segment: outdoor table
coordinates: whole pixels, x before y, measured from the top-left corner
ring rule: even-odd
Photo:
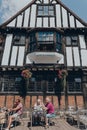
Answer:
[[[36,113],[42,114],[40,115],[44,118],[46,118],[46,111],[45,110],[39,111],[40,110],[31,109],[30,112],[30,127],[32,127],[33,121],[33,115],[34,111]]]

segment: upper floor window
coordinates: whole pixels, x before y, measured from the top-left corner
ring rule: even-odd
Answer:
[[[38,45],[38,51],[54,51],[54,32],[38,32],[38,39],[37,37]]]
[[[56,50],[57,52],[61,52],[62,48],[61,35],[62,34],[57,33],[56,36]]]
[[[38,16],[54,16],[54,6],[52,5],[43,5],[45,6],[41,5],[38,5]]]
[[[13,38],[13,44],[16,45],[25,45],[25,40],[26,40],[25,36],[21,35],[23,36],[19,35],[15,35]]]
[[[54,51],[61,52],[62,47],[61,38],[61,34],[54,31],[38,31],[40,32],[32,33],[29,37],[30,40],[28,41],[30,41],[28,46],[28,50],[29,52],[38,51]]]
[[[77,46],[78,44],[78,36],[70,36],[72,37],[68,36],[66,38],[66,45],[69,46]]]
[[[36,40],[35,35],[35,33],[31,33],[30,36],[30,43],[33,42],[37,41]]]
[[[50,42],[54,41],[53,40],[53,32],[39,32],[38,35],[38,41],[47,42],[49,41]]]

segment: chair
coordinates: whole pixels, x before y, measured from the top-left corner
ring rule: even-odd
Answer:
[[[0,129],[2,130],[5,126],[7,121],[6,116],[6,112],[1,112],[0,115]]]
[[[19,116],[14,119],[14,123],[15,121],[14,126],[15,127],[16,126],[19,121],[19,125],[20,124],[23,126],[27,126],[29,121],[30,121],[30,115],[31,117],[30,112],[29,110],[24,110],[22,114],[22,115]]]
[[[51,115],[53,116],[48,119],[49,125],[56,125],[56,127],[58,123],[57,120],[58,119],[61,117],[58,115],[58,111],[56,111],[55,114]]]
[[[4,128],[6,124],[6,120],[4,119],[3,118],[0,122],[0,130],[4,130],[2,129]]]
[[[78,128],[80,128],[82,124],[83,126],[84,124],[85,129],[87,130],[87,110],[85,109],[81,109],[83,110],[78,110],[77,116],[78,114],[77,123]]]

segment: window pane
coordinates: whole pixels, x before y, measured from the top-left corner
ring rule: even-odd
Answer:
[[[56,50],[57,52],[61,52],[62,48],[62,45],[58,43],[56,43]]]
[[[53,10],[54,9],[53,6],[49,6],[49,10]]]
[[[53,11],[49,11],[49,15],[52,15],[53,17],[54,13]]]
[[[74,87],[73,82],[69,82],[68,85],[68,91],[70,92],[74,92]]]
[[[78,37],[76,36],[75,36],[71,37],[72,46],[73,45],[78,45]]]
[[[54,87],[54,82],[50,82],[52,81],[48,82],[47,92],[53,92],[54,90],[53,85]]]
[[[13,41],[14,45],[25,45],[25,36],[19,36],[21,35],[18,36],[17,34],[15,37],[14,35]]]
[[[38,6],[38,11],[41,10],[43,10],[43,6]]]
[[[44,15],[48,15],[48,6],[44,6],[44,10],[43,11]]]
[[[81,92],[81,78],[76,78],[73,80],[68,82],[68,91],[71,92]]]
[[[20,42],[22,45],[25,44],[25,36],[21,36],[20,41]]]
[[[53,32],[39,32],[38,35],[38,41],[53,41]]]
[[[38,15],[43,15],[43,11],[38,11]]]
[[[6,75],[2,78],[1,87],[0,89],[2,90],[0,92],[15,92],[19,91],[19,90],[21,86],[21,82],[22,78],[20,77],[14,76],[12,75],[8,76],[10,75]]]
[[[74,91],[79,92],[81,91],[81,83],[75,83],[75,88],[76,90]]]
[[[36,49],[36,43],[31,43],[30,46],[30,52],[37,50]]]
[[[70,37],[66,37],[66,45],[71,45],[71,38]]]
[[[61,43],[61,35],[57,33],[57,42]]]

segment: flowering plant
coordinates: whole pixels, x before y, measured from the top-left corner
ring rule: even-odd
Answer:
[[[25,78],[31,78],[32,74],[30,71],[31,70],[26,69],[22,71],[21,75]]]
[[[58,70],[58,75],[59,79],[63,79],[65,75],[66,77],[68,74],[67,70],[63,70],[65,69],[61,70]]]

